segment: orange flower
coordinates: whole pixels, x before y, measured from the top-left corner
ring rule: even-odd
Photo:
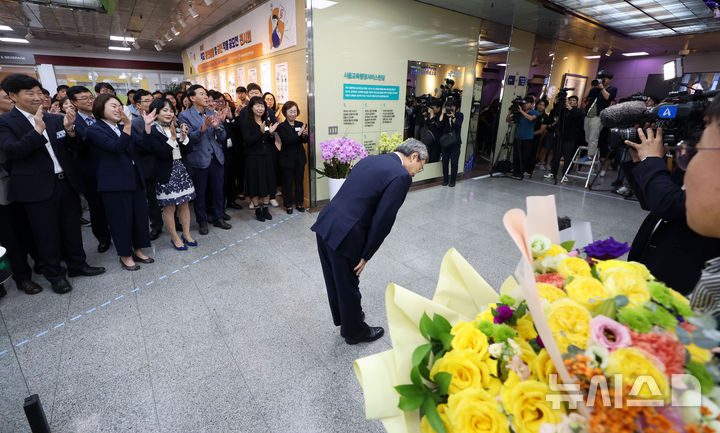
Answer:
[[[700,409],[701,414],[704,416],[710,416],[712,413],[707,407],[703,406],[701,406]]]

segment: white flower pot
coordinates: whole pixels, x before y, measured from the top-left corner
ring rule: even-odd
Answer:
[[[328,178],[329,187],[330,199],[331,201],[333,198],[337,193],[338,192],[345,181],[345,179],[340,179]]]

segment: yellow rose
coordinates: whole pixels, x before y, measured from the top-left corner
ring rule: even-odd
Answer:
[[[606,371],[607,375],[612,378],[616,374],[622,375],[623,386],[634,386],[637,378],[641,377],[645,379],[649,378],[654,381],[661,395],[653,395],[651,391],[651,387],[644,383],[637,393],[638,394],[631,396],[637,399],[662,399],[667,402],[670,398],[670,393],[669,384],[667,376],[656,367],[640,349],[629,347],[616,350],[610,354]]]
[[[704,365],[709,362],[712,358],[712,354],[709,350],[701,348],[693,343],[693,344],[685,346],[689,353],[692,361],[698,362]]]
[[[566,250],[561,246],[556,244],[552,244],[551,246],[545,254],[537,258],[539,259],[536,260],[541,260],[548,257],[553,257],[557,256],[561,254],[566,254],[569,252]]]
[[[636,307],[641,306],[650,300],[650,295],[647,286],[647,281],[634,271],[629,270],[625,268],[610,268],[603,275],[605,286],[610,296],[625,295],[629,300],[629,307]]]
[[[558,267],[558,272],[562,277],[567,279],[570,276],[579,276],[592,277],[590,265],[586,262],[588,261],[578,257],[569,257],[561,261]]]
[[[516,326],[519,336],[523,339],[527,340],[531,340],[537,337],[537,333],[534,326],[531,316],[527,314],[521,318],[517,320]]]
[[[509,425],[507,417],[502,412],[499,404],[494,396],[481,389],[473,388],[449,396],[447,406],[448,417],[454,432],[471,433],[509,433]]]
[[[447,433],[452,433],[451,425],[447,413],[447,404],[438,404],[437,409],[438,413],[443,422]],[[423,416],[420,425],[420,429],[421,433],[436,433],[434,429],[430,426],[426,416]]]
[[[492,376],[497,376],[497,361],[488,358],[484,362],[480,355],[469,349],[463,350],[452,350],[446,353],[443,357],[436,361],[430,373],[431,378],[435,376],[438,372],[446,372],[452,375],[451,382],[449,388],[449,394],[453,394],[471,388],[482,388],[490,391],[495,395],[499,389],[500,385],[499,379]]]
[[[567,292],[567,296],[592,312],[599,306],[601,302],[608,298],[608,292],[600,281],[590,276],[579,276],[572,279],[573,280],[565,285],[565,291]]]
[[[496,308],[497,308],[497,304],[493,303],[489,304],[487,309],[479,314],[475,319],[479,322],[483,321],[487,321],[492,323],[494,321],[494,317],[492,314],[491,309]]]
[[[547,383],[549,382],[549,376],[552,374],[557,374],[557,371],[546,349],[543,348],[537,355],[530,366],[531,371],[537,380]]]
[[[522,361],[529,365],[532,363],[537,355],[532,347],[529,342],[521,338],[517,338],[512,340],[516,342],[516,343],[521,349],[520,358],[521,356]]]
[[[516,433],[538,433],[543,423],[556,424],[561,423],[562,417],[562,411],[552,409],[552,399],[547,398],[551,391],[547,383],[542,382],[535,380],[526,380],[515,383],[507,392],[503,392],[502,399],[503,405],[507,412],[512,415],[512,423]]]
[[[489,342],[486,335],[477,328],[473,323],[469,323],[464,321],[460,321],[450,330],[453,337],[451,344],[453,350],[461,350],[468,349],[479,354],[482,359],[487,358]]]
[[[631,262],[614,259],[611,260],[601,261],[597,263],[596,268],[602,280],[605,281],[605,272],[614,268],[622,268],[633,272],[645,280],[650,280],[654,278],[649,271],[646,266],[638,262],[630,261]]]
[[[546,300],[552,303],[560,299],[566,298],[568,296],[564,291],[553,285],[545,283],[537,283],[538,291],[541,298]]]
[[[590,335],[589,323],[592,318],[588,310],[573,300],[565,299],[557,302],[550,307],[550,311],[548,317],[548,322],[561,351],[566,352],[569,345],[574,345],[582,349],[586,348]]]

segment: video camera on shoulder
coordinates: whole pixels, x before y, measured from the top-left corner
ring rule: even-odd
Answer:
[[[648,99],[643,95],[634,95],[636,99],[606,108],[601,112],[600,117],[603,126],[610,128],[610,137],[609,146],[611,150],[623,147],[625,140],[640,142],[637,128],[642,128],[647,124],[653,125],[653,129],[663,128],[663,141],[665,146],[675,146],[684,141],[697,142],[704,131],[704,112],[709,104],[720,92],[716,91],[706,92],[698,91],[691,95],[681,95],[676,92],[671,92],[665,99],[663,103],[655,106],[647,107],[644,101]]]

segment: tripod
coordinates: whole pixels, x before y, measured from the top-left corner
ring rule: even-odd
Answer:
[[[495,147],[493,146],[490,159],[491,163],[490,174],[491,178],[496,173],[501,173],[503,176],[508,170],[503,170],[502,168],[508,166],[512,167],[511,164],[510,158],[512,154],[516,124],[515,122],[511,122],[509,125],[499,151],[495,154]],[[503,156],[504,155],[506,159],[504,159],[498,162]],[[495,168],[500,168],[499,171]],[[502,165],[502,167],[498,167],[498,166]]]

